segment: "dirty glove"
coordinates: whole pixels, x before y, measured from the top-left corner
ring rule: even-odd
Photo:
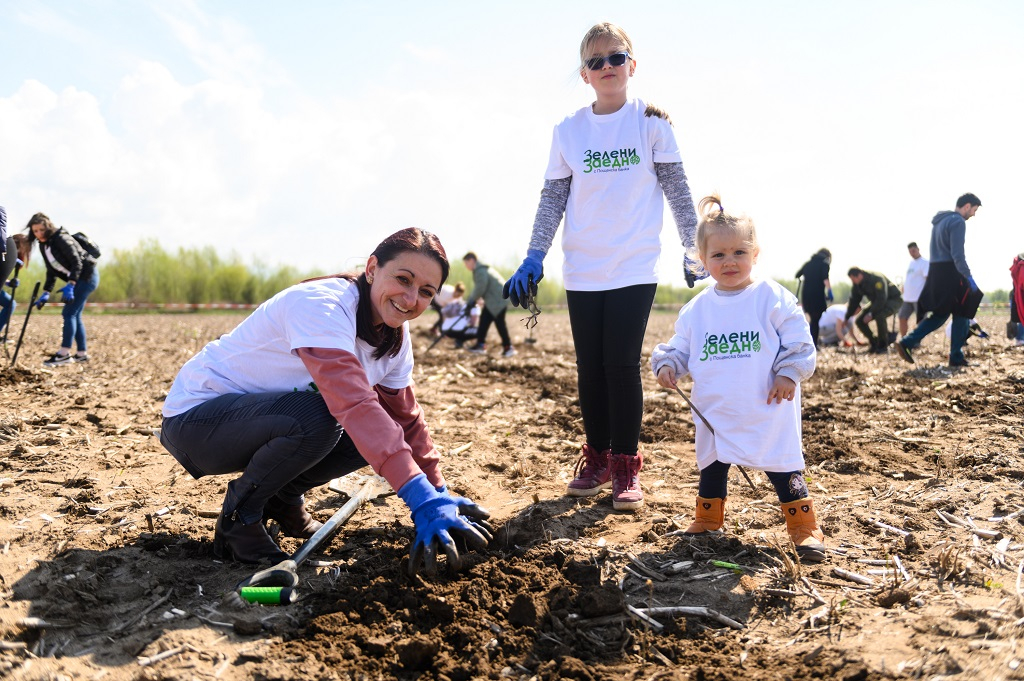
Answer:
[[[526,300],[529,295],[537,295],[537,285],[543,278],[543,260],[546,254],[536,249],[529,249],[523,262],[513,275],[505,282],[502,293],[503,297],[509,299],[513,306],[521,306],[526,308]]]
[[[684,261],[683,265],[685,282],[689,288],[693,288],[696,281],[700,280],[708,276],[706,273],[701,275],[696,274],[695,270],[699,271],[700,267],[698,263],[690,258],[689,255],[684,255]]]
[[[37,309],[41,309],[46,303],[49,299],[50,295],[49,291],[44,291],[36,301],[35,305]]]
[[[490,515],[489,511],[467,498],[452,493],[447,490],[447,486],[442,486],[435,489],[438,493],[449,496],[455,503],[458,508],[459,514],[467,517],[472,525],[489,541],[493,539],[494,531],[493,527],[488,522]]]
[[[61,297],[62,302],[66,303],[70,303],[74,301],[74,288],[75,288],[73,284],[68,283],[64,287],[60,289]]]
[[[469,548],[483,549],[488,542],[484,535],[471,523],[459,513],[459,507],[453,498],[445,494],[440,494],[429,482],[424,474],[418,474],[398,490],[398,496],[409,506],[416,531],[416,535],[410,548],[409,575],[414,576],[419,572],[421,560],[428,576],[436,575],[438,547],[442,549],[447,557],[449,569],[456,571],[462,566],[453,535],[464,540]]]

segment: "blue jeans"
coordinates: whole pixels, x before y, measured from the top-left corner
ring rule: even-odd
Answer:
[[[5,290],[0,291],[0,332],[2,332],[9,322],[12,315],[16,307],[16,303],[11,295]]]
[[[918,347],[924,337],[943,326],[950,315],[949,313],[938,315],[930,312],[917,326],[900,341],[906,348],[911,349]],[[949,360],[950,364],[963,363],[965,359],[962,349],[969,336],[970,319],[952,314],[951,341]]]
[[[61,347],[70,348],[74,339],[77,346],[78,351],[82,353],[86,352],[86,333],[84,324],[82,320],[82,313],[88,297],[99,286],[99,273],[95,268],[92,275],[89,279],[76,282],[74,289],[74,300],[70,303],[65,303],[62,310],[62,315],[64,319],[62,342]]]

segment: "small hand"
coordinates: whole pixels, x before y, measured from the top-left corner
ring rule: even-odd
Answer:
[[[527,251],[527,256],[513,275],[505,282],[502,293],[503,297],[509,299],[514,306],[527,307],[526,299],[531,295],[535,296],[537,292],[537,285],[543,278],[543,259],[546,254],[538,250],[532,249]]]
[[[5,284],[8,286],[13,290],[18,288],[20,281],[16,278],[10,280]]]
[[[869,323],[872,321],[873,317],[870,313],[866,313],[862,319],[862,320],[865,324]]]
[[[789,401],[793,400],[795,396],[796,384],[793,380],[783,376],[776,376],[771,390],[769,393],[766,404],[771,404],[774,399],[778,405],[784,399]]]
[[[69,283],[60,289],[62,302],[69,303],[74,301],[74,284]]]
[[[41,309],[46,303],[49,299],[50,295],[49,291],[44,291],[36,301],[35,305],[37,309]]]
[[[669,366],[667,365],[658,370],[657,377],[658,383],[663,387],[671,389],[678,389],[677,382],[674,370]]]

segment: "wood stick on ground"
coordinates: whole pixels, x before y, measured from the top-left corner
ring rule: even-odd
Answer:
[[[911,532],[883,523],[875,519],[869,519],[869,524],[897,534],[903,537],[910,536]]]
[[[832,573],[841,578],[858,583],[870,586],[874,586],[874,581],[869,577],[856,573],[842,569],[843,568],[833,567]]]
[[[645,612],[631,605],[626,604],[627,611],[639,619],[647,626],[657,632],[661,632],[664,628],[664,625],[651,617]]]
[[[717,621],[731,628],[739,630],[746,629],[745,625],[726,616],[712,609],[701,606],[689,607],[691,606],[668,606],[666,607],[657,607],[638,609],[635,610],[651,616],[657,616],[661,615],[673,617],[676,616],[694,616],[703,617]]]
[[[668,579],[665,575],[650,568],[637,558],[637,556],[631,552],[627,552],[626,555],[632,564],[636,566],[639,570],[647,576],[658,581],[665,581]]]

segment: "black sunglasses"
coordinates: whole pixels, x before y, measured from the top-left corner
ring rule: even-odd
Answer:
[[[618,52],[605,57],[594,57],[587,60],[586,65],[589,70],[599,70],[603,68],[606,61],[611,67],[618,67],[624,65],[630,57],[628,52]]]

